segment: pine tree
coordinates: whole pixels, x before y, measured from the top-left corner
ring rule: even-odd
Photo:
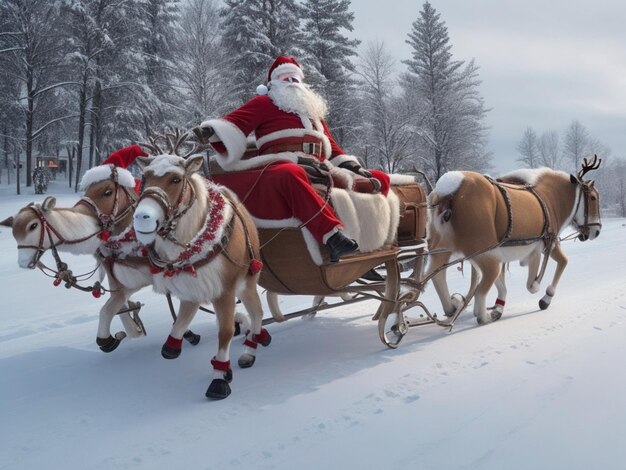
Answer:
[[[349,11],[351,0],[306,0],[302,6],[302,18],[304,19],[302,48],[304,53],[302,60],[304,64],[308,82],[318,86],[329,105],[329,115],[327,119],[337,140],[343,145],[349,145],[355,134],[354,124],[357,104],[354,90],[356,81],[352,77],[355,67],[350,58],[357,56],[356,48],[361,44],[359,40],[347,38],[342,31],[352,32],[353,26],[354,14]]]
[[[408,66],[408,72],[402,80],[406,98],[416,97],[418,101],[417,105],[422,111],[419,115],[420,122],[416,124],[416,133],[419,145],[415,152],[424,157],[428,172],[437,179],[445,172],[454,169],[464,169],[483,170],[489,166],[489,156],[485,149],[486,140],[485,129],[482,121],[487,111],[478,89],[480,84],[477,67],[472,60],[467,64],[452,59],[451,48],[447,28],[434,8],[427,1],[423,6],[420,16],[413,24],[407,42],[412,48],[412,58],[403,62]]]
[[[221,11],[223,22],[223,47],[227,50],[233,61],[229,71],[229,79],[233,86],[234,105],[242,104],[252,96],[257,86],[266,81],[266,74],[273,60],[279,55],[298,56],[300,51],[298,46],[301,42],[301,35],[299,31],[299,7],[294,0],[225,0],[225,6]]]

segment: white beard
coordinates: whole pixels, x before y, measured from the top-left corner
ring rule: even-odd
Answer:
[[[310,120],[321,120],[327,115],[327,105],[323,97],[313,91],[305,84],[290,83],[277,80],[272,80],[268,95],[277,107],[283,111],[307,116]]]

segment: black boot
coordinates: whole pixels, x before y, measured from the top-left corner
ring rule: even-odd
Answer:
[[[375,268],[374,268],[369,271],[363,275],[362,274],[361,278],[369,281],[373,281],[380,282],[385,280],[385,278],[377,272]]]
[[[353,240],[348,238],[340,231],[338,231],[327,240],[326,245],[330,252],[330,258],[331,262],[337,262],[339,258],[345,255],[356,252],[358,249],[358,244]]]

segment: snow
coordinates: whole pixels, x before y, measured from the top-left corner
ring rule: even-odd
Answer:
[[[322,468],[397,469],[623,469],[626,413],[626,376],[623,364],[626,351],[626,219],[606,219],[599,239],[590,242],[568,241],[563,244],[570,261],[549,310],[538,311],[537,303],[543,292],[531,296],[524,288],[526,269],[513,264],[508,275],[509,296],[502,320],[478,328],[468,307],[451,332],[432,325],[410,330],[397,350],[387,349],[378,339],[376,323],[370,320],[378,305],[373,300],[322,312],[312,319],[296,319],[267,326],[274,339],[269,347],[260,349],[253,369],[234,369],[233,394],[224,401],[211,402],[203,397],[211,376],[209,361],[216,349],[216,327],[212,316],[200,312],[191,326],[203,338],[198,346],[185,345],[179,359],[167,361],[159,354],[172,322],[164,299],[145,288],[134,297],[145,304],[141,313],[149,336],[125,341],[111,354],[102,353],[95,344],[97,313],[104,301],[82,292],[56,287],[41,272],[18,269],[15,242],[7,229],[0,230],[0,296],[4,308],[0,320],[0,442],[0,469],[155,469],[178,468],[209,469],[318,469]],[[0,219],[12,214],[28,202],[45,198],[23,187],[24,196],[15,196],[13,187],[0,186]],[[47,195],[57,195],[57,206],[69,206],[79,197],[58,181],[52,181]],[[75,272],[86,272],[94,266],[92,258],[63,255]],[[309,306],[311,297],[283,298],[285,312]],[[465,279],[454,269],[451,284],[456,291],[467,287],[470,271],[466,268]],[[441,311],[431,285],[421,298],[432,311]],[[234,362],[243,349],[240,336],[234,340],[230,355]],[[550,266],[543,284],[544,290],[552,273]],[[114,332],[122,328],[116,318]]]

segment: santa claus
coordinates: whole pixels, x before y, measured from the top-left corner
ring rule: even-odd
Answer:
[[[367,245],[368,252],[392,241],[398,217],[390,214],[398,211],[396,202],[391,203],[387,200],[395,197],[390,190],[389,176],[381,171],[363,169],[355,156],[347,155],[334,140],[324,119],[328,109],[325,100],[303,83],[304,74],[296,59],[280,55],[272,64],[267,77],[267,87],[262,85],[257,89],[258,95],[236,110],[221,118],[208,120],[192,130],[200,143],[211,145],[217,153],[217,162],[226,172],[215,176],[216,181],[232,189],[240,198],[260,226],[271,226],[271,221],[287,222],[286,225],[298,226],[329,249],[331,261],[335,262],[341,257]],[[374,207],[372,214],[383,224],[395,226],[383,228],[383,239],[374,244],[365,237],[361,240],[354,230],[344,230],[344,224],[333,208],[345,205],[339,200],[331,199],[333,207],[318,194],[304,168],[312,166],[331,176],[334,183],[352,195],[358,191],[358,204],[351,203],[354,214],[346,216],[358,220],[363,215],[359,209],[365,205]],[[249,152],[250,138],[254,143],[256,151]]]

